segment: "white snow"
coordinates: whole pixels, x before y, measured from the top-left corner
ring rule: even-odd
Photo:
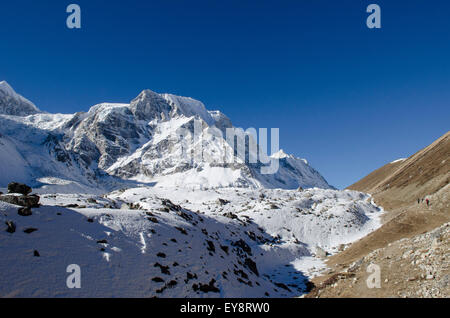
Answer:
[[[391,164],[404,161],[408,158],[401,158],[396,160],[395,160],[389,163],[391,163]]]
[[[33,216],[20,217],[15,206],[0,201],[0,222],[13,221],[17,227],[16,232],[12,234],[0,230],[0,296],[13,297],[263,297],[286,297],[299,296],[304,293],[307,280],[325,270],[325,263],[314,255],[315,246],[320,246],[330,254],[336,253],[338,245],[354,241],[380,226],[379,220],[382,210],[372,204],[370,196],[358,192],[329,190],[316,188],[299,192],[294,190],[238,189],[191,190],[157,186],[134,188],[113,192],[102,196],[79,194],[41,194],[42,207],[33,209]],[[82,289],[68,289],[65,284],[68,275],[65,270],[69,264],[78,264],[82,271]],[[214,278],[217,291],[205,292],[195,289],[201,284],[208,285]],[[161,201],[166,198],[181,206],[183,210],[169,209]],[[234,244],[241,239],[252,249],[248,255]],[[245,263],[247,257],[256,263],[258,276]],[[35,232],[28,234],[22,232],[28,228],[37,228]],[[274,285],[281,283],[288,287],[289,291]],[[208,241],[212,242],[215,250],[208,250]],[[39,251],[40,257],[33,257],[33,250]],[[231,213],[235,215],[234,219],[224,216]],[[226,201],[224,206],[219,198]]]

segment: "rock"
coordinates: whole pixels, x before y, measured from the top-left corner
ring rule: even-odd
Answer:
[[[169,200],[167,199],[163,199],[162,202],[163,205],[170,210],[175,211],[180,211],[182,210],[181,206],[177,205],[176,205]]]
[[[237,219],[238,217],[237,215],[231,212],[226,212],[228,213],[224,213],[223,216],[224,216],[231,219]]]
[[[18,214],[21,216],[31,216],[32,214],[31,208],[27,207],[23,207],[18,210]]]
[[[30,234],[38,230],[39,229],[33,228],[28,228],[23,231],[23,232],[27,234]]]
[[[259,276],[259,274],[256,263],[251,259],[250,258],[246,258],[244,264],[244,265],[256,275]]]
[[[322,258],[326,258],[327,256],[327,252],[318,246],[316,246],[315,251],[317,257]]]
[[[226,205],[230,203],[230,201],[219,198],[218,197],[217,203],[222,206]]]
[[[297,190],[299,192],[305,191],[304,190],[300,185]]]
[[[252,255],[252,251],[250,247],[246,242],[241,239],[233,243],[232,244],[232,245],[241,249],[246,253],[250,255]]]
[[[14,233],[16,229],[16,227],[15,223],[11,221],[8,221],[4,223],[7,225],[7,229],[6,231],[10,233]]]
[[[161,252],[157,254],[157,257],[164,258],[166,258],[166,254]]]
[[[200,286],[196,288],[196,287],[193,286],[197,286],[196,284],[192,286],[194,290],[198,289],[203,292],[207,293],[210,292],[218,293],[221,291],[215,286],[214,285],[216,281],[213,279],[208,283],[210,284],[203,284],[201,283],[199,284]]]
[[[169,266],[164,266],[158,263],[155,263],[154,267],[159,267],[161,271],[161,273],[166,275],[170,275]]]
[[[277,205],[273,204],[271,204],[270,207],[270,209],[279,209],[279,207]]]
[[[101,240],[99,240],[98,239],[97,244],[108,244],[108,241],[105,239]]]
[[[8,193],[18,193],[26,196],[27,195],[32,192],[32,188],[24,184],[13,182],[9,184],[8,185]]]
[[[21,206],[26,207],[36,208],[39,207],[39,203],[40,197],[36,195],[29,195],[31,196],[25,195],[20,195],[22,196],[7,194],[5,195],[0,195],[0,201],[3,201],[12,204]]]
[[[154,223],[159,223],[156,217],[148,217],[148,220]]]
[[[34,250],[33,255],[36,257],[40,257],[40,255],[38,251],[36,250]]]
[[[292,291],[285,285],[286,284],[280,283],[275,282],[274,284],[278,287],[286,290],[290,292]]]
[[[208,245],[207,250],[211,252],[215,252],[215,246],[213,242],[208,240],[206,240],[207,244]]]
[[[151,280],[158,283],[162,283],[165,281],[161,278],[159,277],[155,277]]]
[[[181,233],[184,235],[188,235],[187,231],[183,228],[181,227],[175,227],[175,229],[176,229]]]
[[[229,248],[230,247],[226,246],[221,245],[220,248],[228,255]]]
[[[175,280],[171,280],[167,285],[167,287],[172,288],[177,285],[177,281]]]

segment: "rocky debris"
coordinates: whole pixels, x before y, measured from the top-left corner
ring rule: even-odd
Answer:
[[[167,199],[163,199],[162,202],[163,205],[167,208],[172,211],[180,211],[182,210],[181,206],[177,205],[176,205],[169,200]]]
[[[154,267],[159,267],[161,271],[161,273],[166,275],[170,275],[169,266],[164,266],[158,263],[156,263],[155,262]]]
[[[229,247],[227,246],[221,245],[220,247],[228,256],[229,252]]]
[[[18,210],[18,214],[21,216],[31,216],[32,214],[31,208],[27,207],[22,207],[24,208],[19,208]]]
[[[177,281],[175,280],[171,280],[167,285],[168,288],[172,288],[176,286],[177,285]]]
[[[450,297],[449,271],[450,265],[450,223],[447,223],[431,231],[410,238],[406,238],[393,242],[382,248],[373,251],[346,267],[339,273],[335,273],[321,284],[312,290],[308,297],[380,297],[433,298],[446,298]],[[382,274],[381,289],[368,289],[366,283],[368,266],[376,263],[380,268]]]
[[[193,279],[197,279],[197,277],[198,279],[197,274],[193,274],[189,272],[187,272],[186,275],[185,283],[189,283],[188,282]]]
[[[217,202],[220,206],[224,206],[230,203],[230,201],[224,199],[218,198]]]
[[[176,229],[181,233],[184,235],[188,235],[187,231],[183,228],[179,227],[175,227],[175,229]]]
[[[5,195],[0,195],[0,201],[3,201],[12,204],[24,207],[28,207],[35,208],[39,207],[39,203],[40,197],[36,195],[23,195],[7,194]]]
[[[226,212],[228,213],[224,213],[223,216],[224,216],[231,219],[237,219],[238,217],[237,215],[231,212]]]
[[[161,252],[160,251],[157,255],[157,257],[164,258],[166,258],[166,254]]]
[[[148,217],[148,220],[154,223],[159,223],[156,217]]]
[[[27,234],[30,234],[38,230],[39,229],[33,228],[28,228],[23,231],[23,232]]]
[[[252,251],[250,247],[246,242],[241,239],[237,241],[232,243],[232,245],[239,248],[246,253],[250,255],[252,255]]]
[[[288,291],[291,292],[291,290],[283,283],[274,282],[274,286],[275,285],[278,287]]]
[[[192,287],[194,291],[198,291],[199,290],[205,293],[211,292],[218,293],[221,291],[215,286],[215,279],[210,279],[212,280],[208,283],[210,284],[204,284],[200,283],[197,285],[198,284],[194,284]]]
[[[16,226],[14,222],[10,221],[6,221],[5,223],[7,226],[6,232],[7,231],[9,233],[14,233],[16,230]]]
[[[32,188],[24,184],[13,182],[8,184],[8,193],[17,193],[26,196],[32,192]]]
[[[256,275],[259,276],[259,274],[256,263],[251,259],[250,258],[246,258],[244,264],[244,265]]]
[[[270,209],[281,209],[275,204],[270,204]]]
[[[216,251],[214,243],[212,241],[206,240],[207,244],[208,245],[207,250],[211,252],[215,252]]]
[[[154,277],[152,280],[153,282],[162,283],[165,281],[161,278],[159,277]]]
[[[108,244],[108,241],[105,239],[101,239],[103,240],[99,240],[98,239],[97,244]]]

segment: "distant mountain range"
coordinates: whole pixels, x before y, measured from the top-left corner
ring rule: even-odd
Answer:
[[[262,163],[249,161],[252,156],[258,156],[249,148],[250,138],[247,134],[233,126],[229,118],[219,111],[208,111],[201,102],[190,98],[158,93],[146,89],[128,104],[103,103],[94,106],[87,112],[79,112],[75,114],[52,114],[40,111],[33,103],[15,92],[9,84],[3,81],[0,86],[0,187],[12,181],[26,182],[36,187],[55,187],[55,191],[64,192],[99,189],[103,191],[121,187],[125,184],[145,183],[194,188],[217,188],[230,187],[295,189],[299,187],[308,188],[312,187],[331,188],[324,178],[303,159],[286,154],[281,150],[268,159],[278,160],[279,168],[275,174],[261,174]],[[227,128],[235,132],[237,142],[244,140],[246,153],[239,153],[233,143],[225,138]],[[200,146],[201,156],[197,157],[190,155],[196,151]]]

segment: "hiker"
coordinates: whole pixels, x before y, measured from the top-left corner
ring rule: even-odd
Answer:
[[[427,197],[426,202],[428,208],[429,206],[429,199]]]

